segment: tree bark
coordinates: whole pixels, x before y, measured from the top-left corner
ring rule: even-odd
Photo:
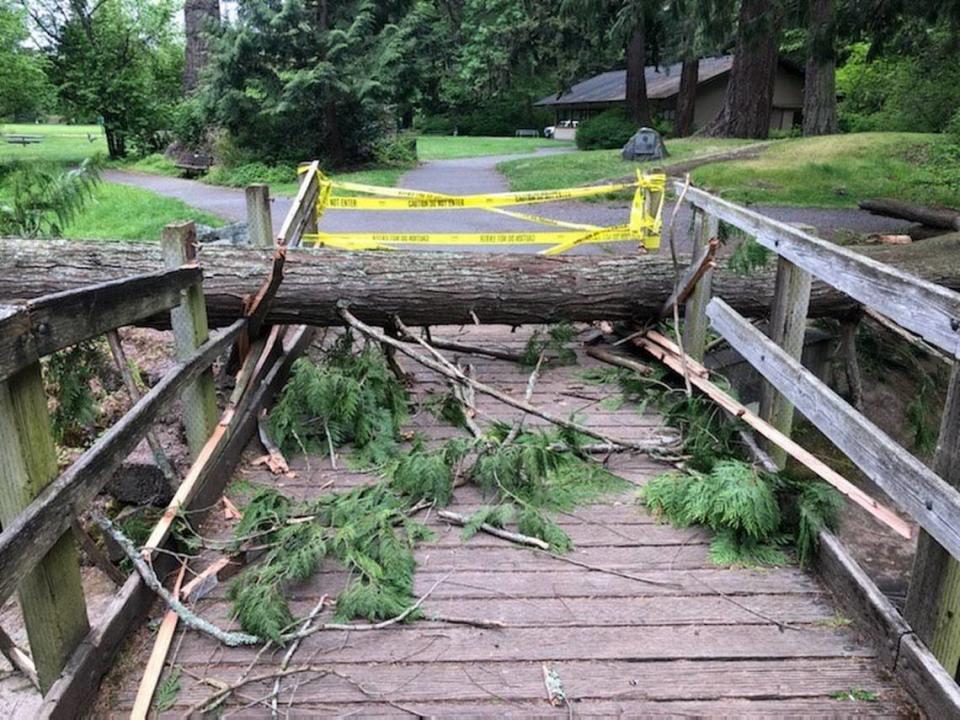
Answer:
[[[858,203],[860,208],[874,214],[898,218],[917,222],[930,227],[951,230],[960,230],[960,212],[947,208],[934,208],[887,198],[878,198],[865,200]]]
[[[626,85],[625,89],[628,115],[638,126],[651,126],[652,122],[645,78],[646,50],[645,25],[642,13],[638,17],[636,27],[630,37],[626,51]]]
[[[699,59],[695,57],[683,60],[677,102],[674,133],[678,137],[686,137],[693,132],[698,74],[699,70]]]
[[[355,253],[317,250],[288,249],[283,281],[266,317],[267,323],[342,325],[338,304],[343,302],[362,321],[384,327],[398,315],[406,325],[470,324],[474,322],[512,324],[568,321],[655,319],[674,286],[674,267],[668,256],[542,256],[403,252]],[[163,269],[159,246],[152,244],[0,239],[0,304]],[[206,247],[201,252],[206,300],[211,325],[224,326],[242,315],[246,297],[257,292],[272,263],[272,250]],[[918,243],[900,246],[864,246],[863,253],[945,286],[960,291],[960,232]],[[718,266],[713,277],[713,291],[739,311],[752,316],[766,316],[773,293],[775,269],[771,268],[746,277]],[[833,288],[814,282],[809,315],[843,317],[856,310],[856,303]]]
[[[838,133],[837,104],[835,78],[836,58],[836,18],[834,0],[809,0],[808,9],[808,35],[805,73],[803,119],[803,136],[812,136]]]
[[[192,93],[198,88],[200,75],[207,62],[209,54],[209,33],[219,25],[221,18],[219,0],[186,0],[184,7],[185,53],[185,63],[182,82],[185,96]]]
[[[768,137],[778,59],[778,47],[783,17],[782,0],[743,0],[740,7],[735,53],[723,105],[717,116],[704,130],[705,135],[719,137],[734,137],[763,139]]]

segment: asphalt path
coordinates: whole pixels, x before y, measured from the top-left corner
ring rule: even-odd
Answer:
[[[393,233],[458,232],[494,233],[548,231],[553,228],[481,210],[371,211],[330,210],[321,218],[320,229],[329,232],[389,232]],[[428,161],[403,175],[398,182],[399,187],[457,195],[464,194],[504,192],[510,190],[506,178],[495,169],[498,163],[530,154]],[[197,181],[108,169],[104,174],[104,180],[138,187],[181,200],[187,204],[234,222],[245,221],[245,203],[243,190],[209,185]],[[758,206],[753,208],[781,221],[812,226],[824,237],[837,239],[848,233],[897,233],[906,231],[912,223],[873,215],[858,209],[829,209]],[[565,201],[519,206],[511,209],[559,220],[604,226],[623,224],[629,219],[630,203],[623,201]],[[685,204],[673,219],[673,205],[668,203],[664,209],[664,251],[672,219],[674,240],[680,252],[689,249],[690,209]],[[572,254],[618,253],[634,252],[635,242],[586,245],[573,249]],[[445,246],[431,245],[429,249],[480,252],[505,252],[504,245]],[[274,230],[278,230],[291,204],[290,198],[274,198],[272,208]],[[542,245],[511,245],[510,252],[533,253],[543,249]],[[548,148],[537,151],[535,155],[570,151]],[[424,245],[412,245],[417,249],[424,250]]]

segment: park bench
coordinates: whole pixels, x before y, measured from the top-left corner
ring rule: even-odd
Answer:
[[[213,164],[212,158],[204,155],[194,155],[177,158],[174,163],[177,168],[186,176],[191,177],[202,175],[209,171]]]
[[[539,131],[535,129],[517,129],[515,132],[515,137],[539,137]]]
[[[4,135],[5,141],[9,144],[17,144],[23,146],[30,144],[38,144],[42,142],[42,136],[35,135],[13,134]]]

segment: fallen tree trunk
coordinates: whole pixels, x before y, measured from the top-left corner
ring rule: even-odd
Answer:
[[[874,214],[902,219],[920,223],[929,227],[951,230],[960,230],[960,212],[947,208],[936,208],[885,198],[863,200],[858,204],[860,208]]]
[[[507,255],[399,252],[350,253],[341,251],[290,249],[287,254],[284,279],[264,321],[268,323],[343,325],[337,304],[346,305],[357,318],[382,327],[398,315],[408,325],[473,324],[475,316],[482,323],[518,324],[560,321],[625,320],[656,318],[673,289],[674,269],[668,256],[562,256]],[[0,304],[163,268],[158,245],[100,242],[95,243],[0,239]],[[242,316],[245,298],[256,293],[271,264],[271,249],[203,248],[200,259],[204,272],[204,288],[211,324],[222,326]],[[863,253],[929,280],[960,291],[960,236],[959,232],[913,245],[862,247]],[[773,293],[775,269],[772,261],[767,269],[747,276],[732,273],[720,260],[713,279],[713,291],[741,313],[753,316],[767,315]],[[856,309],[856,303],[838,291],[815,281],[810,302],[810,315],[841,317]]]

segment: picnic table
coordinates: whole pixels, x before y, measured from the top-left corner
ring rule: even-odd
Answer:
[[[539,137],[539,131],[535,129],[517,129],[515,132],[515,137]]]
[[[41,143],[43,139],[42,136],[36,135],[14,134],[10,134],[3,136],[8,144],[17,144],[23,146],[30,144],[36,144]]]

